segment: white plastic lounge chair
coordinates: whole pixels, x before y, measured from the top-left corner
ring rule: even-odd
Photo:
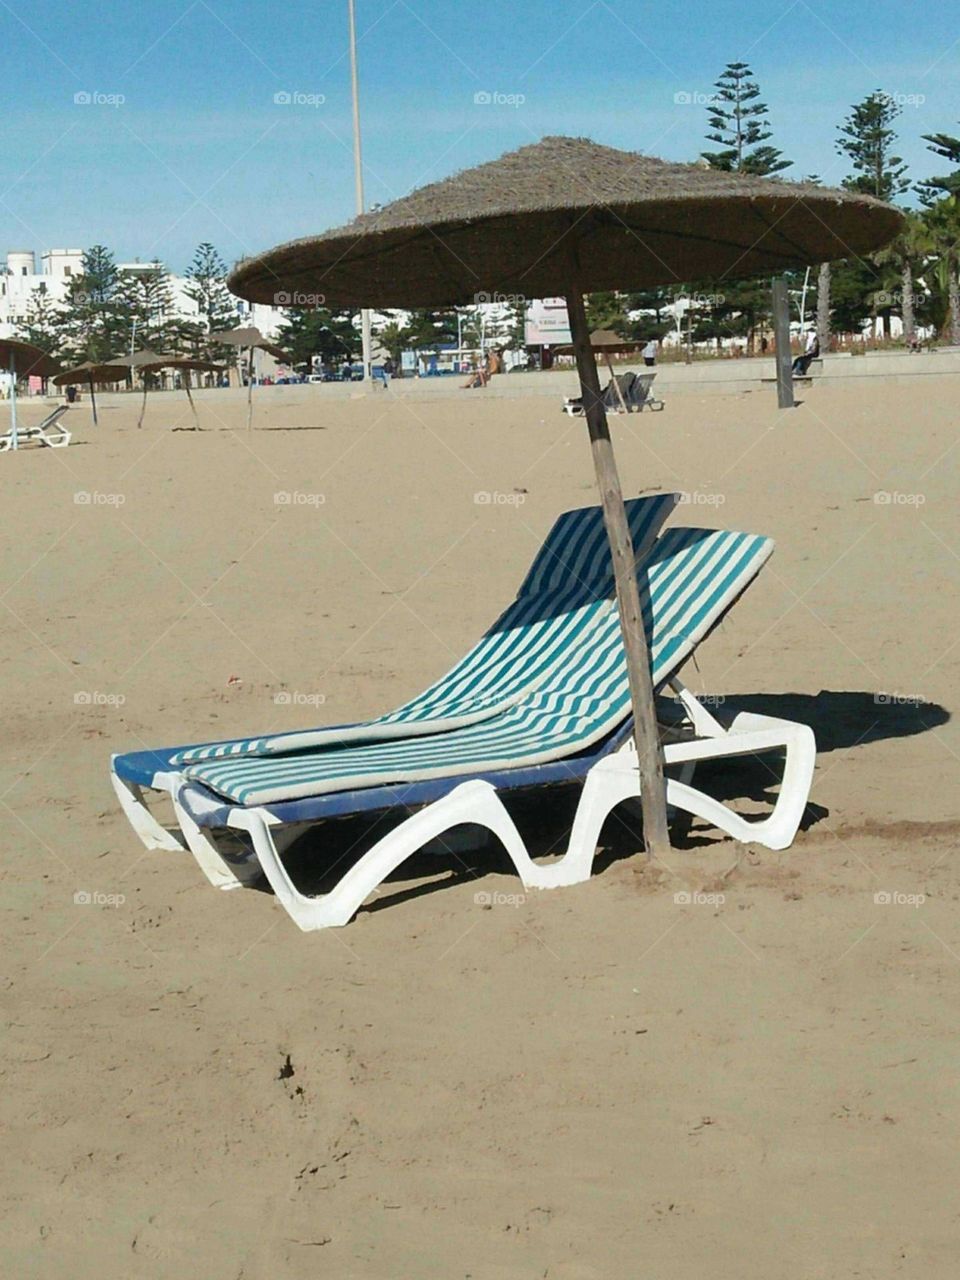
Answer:
[[[19,448],[32,441],[53,448],[69,446],[73,435],[60,420],[68,413],[70,406],[62,404],[45,417],[42,422],[33,426],[18,423],[17,440]],[[8,430],[0,439],[0,452],[10,450],[13,444],[12,431]]]
[[[148,847],[182,847],[142,805],[142,787],[170,790],[183,837],[211,882],[233,888],[264,873],[282,904],[304,930],[346,923],[366,896],[405,858],[449,829],[465,823],[486,826],[501,839],[527,887],[551,887],[588,878],[603,818],[621,801],[637,797],[637,774],[630,741],[629,692],[616,608],[610,595],[584,628],[554,650],[527,694],[489,717],[416,738],[335,744],[334,737],[279,752],[263,739],[239,752],[188,760],[189,751],[140,752],[114,758],[114,786],[132,824]],[[782,848],[790,843],[804,811],[814,764],[814,738],[807,727],[744,713],[725,722],[710,715],[676,679],[676,670],[751,580],[773,549],[768,539],[702,530],[672,530],[662,536],[643,563],[643,599],[656,687],[673,684],[683,721],[666,739],[667,764],[683,766],[680,778],[668,781],[668,803],[709,820],[736,837]],[[325,897],[314,900],[298,893],[280,859],[280,848],[309,824],[336,816],[426,805],[372,848]],[[690,785],[693,767],[699,759],[785,749],[784,780],[772,815],[750,823]],[[585,782],[567,856],[549,867],[538,867],[530,858],[497,792],[578,780]],[[533,595],[550,612],[555,606],[550,592]],[[250,844],[241,848],[229,833],[245,832]]]

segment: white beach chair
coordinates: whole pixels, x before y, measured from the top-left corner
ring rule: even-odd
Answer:
[[[69,446],[73,435],[61,421],[64,415],[69,412],[69,405],[61,405],[45,417],[41,423],[31,426],[24,424],[18,424],[17,433],[17,447],[33,442],[53,448]],[[13,447],[13,436],[12,429],[8,429],[0,438],[0,452],[7,451]]]

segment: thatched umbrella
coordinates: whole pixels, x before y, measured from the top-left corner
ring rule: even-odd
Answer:
[[[153,370],[163,363],[165,357],[149,349],[142,349],[128,356],[116,358],[112,363],[131,370],[139,370],[141,374],[143,394],[137,426],[142,428],[147,396],[147,384],[145,375],[148,370]]]
[[[603,513],[611,548],[631,690],[647,850],[654,854],[668,848],[662,761],[633,553],[584,307],[584,292],[643,288],[686,280],[767,274],[871,251],[895,236],[904,224],[900,211],[860,193],[679,165],[570,138],[550,138],[416,191],[339,229],[286,244],[240,264],[227,281],[233,292],[250,301],[270,303],[278,291],[322,293],[326,306],[429,307],[464,304],[494,292],[531,299],[565,293]]]
[[[212,334],[211,339],[219,343],[240,348],[247,347],[249,351],[248,358],[248,395],[247,426],[249,430],[252,426],[253,410],[252,394],[254,367],[254,351],[258,349],[266,351],[277,359],[285,362],[289,360],[289,354],[278,346],[266,340],[256,326],[249,326]]]
[[[130,356],[119,359],[114,363],[127,367],[139,369],[143,378],[143,399],[137,427],[142,427],[147,395],[146,373],[159,371],[163,369],[172,369],[181,371],[184,387],[194,420],[194,429],[199,430],[199,420],[191,393],[189,375],[190,370],[220,371],[221,367],[210,361],[198,358],[176,355],[164,355],[148,350],[142,350]]]
[[[12,339],[1,339],[0,344],[0,368],[7,370],[11,377],[10,392],[11,449],[17,450],[18,446],[16,383],[18,378],[34,375],[47,377],[59,372],[60,365],[49,355],[41,349],[32,344]]]
[[[67,386],[79,381],[88,381],[94,426],[98,424],[98,418],[95,394],[95,383],[115,383],[126,379],[129,366],[117,361],[107,361],[103,362],[87,361],[55,377],[53,381],[56,386]]]

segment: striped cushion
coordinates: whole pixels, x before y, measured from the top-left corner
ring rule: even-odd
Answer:
[[[428,738],[378,742],[332,750],[314,750],[268,758],[236,758],[191,765],[184,775],[239,804],[273,803],[343,790],[546,763],[579,753],[609,734],[630,715],[629,686],[617,610],[609,609],[580,641],[563,646],[542,682],[511,707],[488,720]],[[738,533],[674,528],[663,534],[648,559],[640,598],[650,648],[654,683],[657,688],[675,671],[757,573],[774,548],[769,539]]]
[[[600,507],[590,507],[564,513],[556,520],[513,603],[465,657],[424,692],[392,712],[364,724],[302,731],[188,748],[172,756],[171,765],[193,764],[207,760],[268,755],[312,748],[334,747],[445,732],[496,717],[545,678],[562,647],[581,641],[612,607],[613,584],[612,569]],[[677,495],[668,494],[630,500],[625,504],[637,559],[643,556],[675,504]]]

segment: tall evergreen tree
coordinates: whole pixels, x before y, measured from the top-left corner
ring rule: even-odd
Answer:
[[[325,308],[289,308],[287,318],[277,333],[276,342],[290,353],[295,367],[309,368],[314,356],[318,357],[326,364],[340,364],[351,359],[361,351],[362,341],[355,313],[344,311],[331,311]]]
[[[83,253],[81,274],[71,279],[63,305],[61,354],[67,359],[88,360],[104,360],[115,354],[119,277],[112,253],[105,246],[95,245]]]
[[[848,157],[855,172],[842,183],[848,189],[863,192],[890,202],[908,189],[907,164],[892,150],[896,144],[896,132],[892,126],[902,109],[887,93],[877,90],[852,107],[850,114],[839,129],[840,136],[836,144],[839,153]]]
[[[155,259],[142,270],[120,271],[115,302],[117,313],[116,333],[119,339],[118,351],[128,352],[132,346],[166,352],[173,346],[178,329],[177,321],[173,314],[172,288],[169,275],[162,263]]]
[[[708,107],[709,132],[706,140],[719,144],[723,150],[701,154],[712,168],[764,176],[775,174],[789,167],[793,163],[783,158],[781,151],[766,142],[773,135],[765,118],[768,113],[768,106],[759,100],[760,90],[748,63],[734,62],[728,64],[715,85],[717,92]]]
[[[950,161],[954,168],[953,172],[945,176],[929,178],[917,184],[917,189],[923,202],[929,204],[945,196],[960,197],[960,138],[945,134],[939,133],[931,135],[923,135],[923,140],[928,143],[928,149],[937,155]]]
[[[46,283],[42,282],[31,291],[27,306],[26,318],[17,325],[16,338],[30,343],[49,354],[58,355],[63,342],[63,311],[50,296]]]
[[[236,327],[238,315],[235,298],[231,295],[226,285],[227,267],[214,246],[208,242],[203,242],[198,247],[186,274],[189,282],[185,291],[198,308],[196,327],[181,326],[181,336],[192,343],[197,355],[223,363],[225,347],[209,340],[209,335]]]

